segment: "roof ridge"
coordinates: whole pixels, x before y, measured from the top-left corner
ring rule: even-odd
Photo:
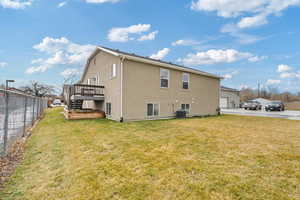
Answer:
[[[167,64],[182,68],[188,70],[194,70],[194,71],[202,73],[204,75],[211,76],[216,78],[220,78],[221,79],[222,77],[218,75],[203,71],[198,69],[193,69],[195,68],[188,67],[174,63],[170,61],[165,61],[161,60],[153,59],[149,57],[138,55],[134,53],[131,53],[119,50],[120,49],[114,49],[106,47],[99,45],[98,44],[98,48],[102,48],[108,50],[108,51],[112,51],[118,54],[122,54],[126,55],[133,56],[140,58],[149,60],[154,62],[158,62],[163,64]]]

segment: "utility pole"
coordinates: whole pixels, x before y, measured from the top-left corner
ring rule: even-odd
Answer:
[[[260,83],[258,83],[258,98],[260,98]]]

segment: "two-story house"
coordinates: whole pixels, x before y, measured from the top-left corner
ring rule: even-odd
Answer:
[[[200,116],[215,115],[218,113],[220,94],[220,83],[221,77],[212,74],[166,62],[123,52],[116,50],[102,47],[98,47],[88,59],[85,69],[79,84],[84,85],[96,85],[102,88],[104,92],[100,98],[85,98],[84,106],[88,106],[97,109],[105,111],[107,118],[119,121],[125,121],[155,119],[171,118],[175,117],[175,112],[181,109],[186,110],[189,116]]]

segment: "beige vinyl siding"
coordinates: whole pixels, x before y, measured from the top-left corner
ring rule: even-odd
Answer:
[[[123,91],[124,95],[123,107],[124,120],[135,120],[148,119],[147,114],[147,103],[158,103],[160,107],[160,110],[158,118],[165,118],[174,117],[174,112],[181,108],[181,104],[190,104],[190,116],[205,115],[214,115],[218,113],[216,111],[219,106],[219,97],[220,79],[189,73],[189,89],[182,89],[182,71],[169,69],[170,71],[169,84],[169,88],[160,88],[160,71],[161,67],[149,64],[141,63],[129,60],[125,60],[124,63]]]
[[[97,62],[90,62],[85,75],[82,81],[87,83],[87,80],[98,76],[98,80],[99,84],[105,86],[105,102],[98,102],[97,104],[94,102],[88,102],[88,106],[95,109],[99,109],[105,112],[106,102],[111,102],[111,108],[112,112],[109,118],[115,120],[119,121],[121,117],[121,75],[120,71],[121,63],[120,58],[105,52],[101,51],[95,56]],[[111,78],[112,71],[112,67],[115,63],[116,67],[116,76]]]

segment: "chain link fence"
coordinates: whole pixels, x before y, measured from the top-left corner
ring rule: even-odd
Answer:
[[[47,107],[47,99],[23,94],[16,92],[1,90],[0,88],[0,155],[5,156],[10,150],[14,143],[15,143],[21,138],[26,136],[27,131],[43,113],[43,112]]]

